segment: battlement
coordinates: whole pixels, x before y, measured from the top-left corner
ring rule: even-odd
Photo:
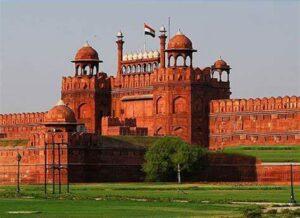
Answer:
[[[241,112],[265,111],[272,110],[279,110],[296,109],[300,109],[300,97],[296,96],[287,96],[283,97],[279,97],[261,98],[251,99],[253,98],[247,99],[233,99],[215,100],[211,101],[210,106],[210,114],[222,113]]]
[[[98,73],[95,75],[86,75],[71,77],[63,77],[62,80],[62,91],[81,90],[91,90],[106,89],[110,87],[110,77],[108,77],[106,73]]]
[[[0,125],[8,125],[25,124],[31,124],[40,123],[44,122],[44,118],[47,112],[33,112],[29,113],[22,113],[4,114],[0,114]]]
[[[188,67],[175,67],[177,68],[172,67],[168,67],[168,68],[159,69],[154,71],[153,78],[154,82],[158,82],[177,81],[183,81],[204,82],[209,82],[213,84],[217,84],[228,83],[228,81],[222,80],[217,80],[219,79],[213,77],[210,67],[205,67],[204,69]]]

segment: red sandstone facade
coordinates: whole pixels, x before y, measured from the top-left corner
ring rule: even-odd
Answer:
[[[180,32],[170,39],[166,49],[166,39],[165,30],[161,28],[160,43],[160,51],[123,55],[123,36],[121,32],[117,35],[117,42],[118,67],[116,77],[109,77],[104,73],[94,72],[98,67],[99,60],[97,52],[87,44],[77,52],[75,59],[75,76],[63,78],[62,87],[62,100],[75,112],[78,122],[84,123],[88,132],[95,133],[101,133],[105,135],[122,135],[131,134],[157,136],[171,135],[178,136],[191,143],[195,143],[208,147],[208,138],[209,132],[208,121],[209,102],[214,99],[226,99],[230,97],[229,75],[230,67],[222,60],[217,61],[213,66],[202,69],[193,66],[193,53],[197,51],[193,48],[191,40]],[[128,119],[135,120],[131,124],[127,123]],[[218,73],[218,78],[213,74]]]
[[[16,153],[21,152],[24,157],[23,162],[23,181],[30,183],[42,183],[45,179],[45,173],[47,181],[56,180],[58,175],[56,171],[54,178],[47,167],[47,163],[54,160],[54,165],[58,161],[57,157],[61,156],[61,163],[64,168],[61,173],[64,183],[68,180],[72,182],[97,181],[139,181],[143,176],[139,170],[143,161],[144,149],[122,146],[116,147],[105,144],[99,135],[179,136],[187,142],[204,146],[210,149],[220,149],[226,146],[246,144],[299,144],[300,140],[299,114],[300,104],[300,98],[295,96],[282,98],[244,99],[230,99],[230,83],[229,78],[231,67],[223,60],[217,60],[212,66],[201,69],[194,66],[192,54],[196,52],[190,39],[179,32],[166,43],[166,30],[161,27],[159,39],[160,46],[158,51],[144,52],[124,55],[123,48],[124,44],[122,32],[117,33],[117,71],[116,76],[109,76],[105,73],[99,71],[100,60],[97,51],[88,44],[79,49],[73,61],[74,65],[74,72],[72,76],[62,78],[61,95],[62,102],[47,112],[38,113],[0,114],[0,139],[28,139],[28,145],[24,147],[0,147],[0,183],[13,183],[15,179],[8,175],[15,173],[16,168],[14,164]],[[51,143],[63,143],[62,147],[50,148]],[[259,168],[257,175],[263,175],[264,168]],[[274,178],[265,181],[275,181]]]

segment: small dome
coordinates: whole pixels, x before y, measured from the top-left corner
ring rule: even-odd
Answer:
[[[168,50],[180,49],[180,50],[184,49],[185,50],[193,50],[192,44],[191,40],[182,33],[183,32],[178,31],[175,36],[174,36],[169,40],[168,45]]]
[[[136,60],[138,57],[137,53],[134,53],[133,56],[133,60]]]
[[[117,34],[117,37],[121,37],[119,38],[123,37],[123,35],[121,31],[120,30]]]
[[[145,51],[143,54],[143,59],[147,59],[148,57],[148,53]]]
[[[153,53],[154,58],[158,58],[159,57],[159,53],[156,49]]]
[[[97,51],[93,48],[86,42],[86,43],[83,47],[78,50],[75,57],[75,61],[99,61],[99,59]]]
[[[130,52],[128,55],[128,60],[132,60],[133,58],[133,56]]]
[[[230,68],[228,64],[223,60],[221,58],[215,62],[213,66],[215,69],[221,69],[225,70]]]
[[[166,31],[165,27],[163,26],[161,26],[159,30],[160,32],[165,33]]]
[[[153,58],[153,52],[151,51],[149,52],[148,53],[148,58]]]
[[[74,112],[68,106],[67,107],[61,99],[51,110],[49,110],[45,116],[45,122],[48,123],[76,123],[76,120]]]
[[[126,61],[128,60],[128,55],[126,53],[123,57],[123,60]]]
[[[143,57],[143,53],[141,51],[138,55],[138,59],[142,59]]]

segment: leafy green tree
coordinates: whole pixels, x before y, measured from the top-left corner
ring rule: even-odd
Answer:
[[[182,172],[177,176],[181,177],[181,174],[190,173],[197,168],[201,158],[205,153],[204,149],[198,146],[194,146],[190,145],[183,141],[179,138],[171,137],[165,137],[156,141],[147,151],[145,157],[146,161],[144,165],[143,164],[143,169],[146,174],[146,180],[151,181],[170,181],[175,179],[178,171]]]

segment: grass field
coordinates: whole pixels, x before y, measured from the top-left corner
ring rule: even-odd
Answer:
[[[49,186],[48,192],[49,192],[47,199],[44,195],[42,186],[22,186],[21,193],[23,194],[17,198],[15,194],[15,187],[11,186],[0,186],[0,217],[97,217],[101,216],[110,217],[129,217],[140,216],[163,217],[241,217],[244,209],[249,206],[241,204],[233,204],[233,202],[272,202],[283,203],[288,202],[290,193],[288,186],[260,186],[238,185],[219,185],[197,184],[184,184],[180,185],[167,183],[127,183],[125,184],[103,184],[81,185],[71,185],[71,193],[59,196],[50,194],[51,190]],[[25,211],[37,211],[41,214],[29,215],[10,215],[7,211]],[[300,192],[300,188],[298,185],[295,190],[296,194]],[[65,186],[62,191],[65,192]]]
[[[228,147],[223,150],[225,153],[232,154],[241,154],[246,155],[253,156],[263,161],[264,162],[300,162],[300,146],[239,146],[235,147]]]

